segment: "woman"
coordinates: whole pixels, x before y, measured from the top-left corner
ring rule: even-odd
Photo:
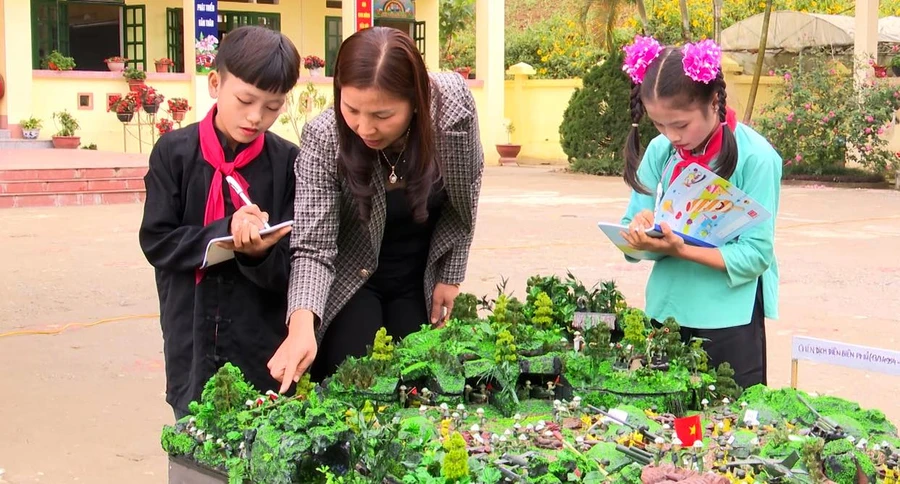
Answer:
[[[402,338],[426,324],[441,324],[449,315],[465,273],[474,228],[484,163],[474,100],[462,77],[455,73],[428,74],[422,57],[409,37],[396,29],[376,27],[358,32],[343,42],[337,57],[334,76],[334,105],[305,125],[295,169],[297,184],[294,225],[291,240],[292,262],[288,300],[289,334],[268,364],[273,378],[282,382],[282,393],[312,365],[311,376],[316,382],[331,374],[347,356],[363,356],[382,325],[396,338]]]

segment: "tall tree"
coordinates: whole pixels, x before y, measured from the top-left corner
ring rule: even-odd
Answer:
[[[724,4],[724,0],[712,0],[713,6],[714,32],[714,39],[717,44],[721,44],[721,17],[722,11]]]
[[[687,0],[679,0],[679,4],[681,16],[682,24],[682,37],[684,42],[688,42],[691,40],[691,36],[689,14],[687,3]]]
[[[605,39],[607,49],[611,50],[615,44],[614,36],[614,32],[619,11],[623,5],[633,3],[636,7],[642,26],[642,30],[645,35],[649,33],[649,20],[647,16],[644,0],[583,0],[580,15],[580,20],[586,32],[587,28],[588,19],[592,10],[599,10],[599,16],[604,20],[605,26]]]
[[[752,118],[753,109],[759,85],[759,81],[761,76],[766,51],[770,17],[772,9],[772,0],[766,0],[762,28],[758,50],[756,64],[754,68],[753,78],[750,90],[747,106],[743,120],[745,124],[749,123]]]

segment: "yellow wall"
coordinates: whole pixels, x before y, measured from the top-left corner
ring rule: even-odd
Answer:
[[[5,63],[0,63],[1,69],[7,85],[6,94],[0,106],[0,115],[7,115],[10,124],[18,124],[21,119],[31,116],[32,109],[30,105],[33,89],[31,85],[31,41],[30,2],[17,0],[0,1],[4,17],[0,34],[4,39]],[[8,26],[17,26],[17,28],[8,28]]]
[[[513,122],[515,129],[511,136],[512,142],[522,145],[521,158],[528,158],[545,161],[564,161],[566,157],[560,145],[559,128],[563,118],[563,114],[575,89],[581,87],[582,83],[580,79],[565,79],[561,80],[526,80],[517,88],[517,81],[505,81],[505,116]]]
[[[6,74],[7,70],[6,65],[6,57],[5,53],[6,49],[6,35],[0,32],[0,77],[2,77],[5,85]],[[6,113],[7,111],[6,100],[6,96],[4,93],[3,98],[0,98],[0,129],[5,129],[7,125]],[[0,25],[5,25],[4,18],[5,0],[0,0]]]
[[[130,88],[121,76],[113,73],[90,73],[91,77],[74,73],[65,74],[42,71],[33,78],[33,92],[30,111],[44,122],[40,137],[47,140],[58,130],[52,119],[52,113],[65,109],[77,119],[81,127],[75,134],[81,137],[82,145],[96,144],[100,150],[124,152],[127,144],[127,152],[136,153],[141,151],[137,137],[139,132],[137,126],[129,126],[127,135],[123,133],[123,125],[117,119],[115,114],[106,111],[106,102],[107,94],[126,94]],[[168,98],[183,97],[190,99],[189,82],[183,76],[171,74],[155,75],[151,73],[146,83]],[[156,132],[156,127],[144,126],[141,135],[144,141],[143,152],[148,154],[152,146],[152,132]],[[78,93],[89,93],[93,95],[93,108],[89,110],[78,109]],[[166,106],[164,101],[157,118],[169,117],[165,112]],[[188,115],[197,115],[194,110]]]

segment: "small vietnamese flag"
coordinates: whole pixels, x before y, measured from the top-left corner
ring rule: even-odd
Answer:
[[[702,440],[702,428],[700,414],[688,417],[678,418],[674,419],[674,431],[684,447],[689,447],[693,445],[695,441]]]

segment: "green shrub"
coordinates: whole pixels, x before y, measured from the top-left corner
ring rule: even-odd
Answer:
[[[834,62],[824,53],[805,56],[801,68],[780,70],[776,73],[784,79],[772,100],[763,110],[756,123],[760,131],[780,153],[786,165],[785,171],[812,175],[828,175],[840,170],[848,162],[856,162],[875,173],[883,173],[897,163],[897,156],[888,149],[888,143],[884,136],[900,104],[900,90],[879,79],[867,79],[857,92],[851,73],[845,66]]]
[[[534,78],[543,79],[558,79],[581,78],[602,59],[602,51],[583,32],[577,22],[560,14],[530,25],[527,29],[506,28],[506,67],[522,62],[532,65],[537,72]]]
[[[631,126],[630,106],[631,82],[621,68],[624,57],[618,48],[606,62],[590,70],[583,80],[583,87],[574,92],[565,111],[560,129],[562,147],[574,171],[598,175],[621,175],[624,167],[623,147]],[[645,147],[659,132],[645,118],[640,125],[641,142]]]

